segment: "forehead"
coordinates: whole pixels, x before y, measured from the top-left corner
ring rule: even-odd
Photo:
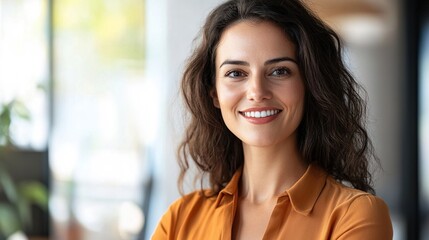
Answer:
[[[249,60],[264,60],[277,57],[290,57],[295,59],[295,47],[285,32],[277,25],[271,22],[267,21],[244,20],[233,24],[225,29],[221,36],[216,52],[216,64],[226,59]]]

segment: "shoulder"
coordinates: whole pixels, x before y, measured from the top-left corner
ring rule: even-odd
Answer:
[[[208,197],[210,192],[208,190],[204,191],[196,191],[181,197],[171,204],[168,209],[162,217],[151,239],[175,239],[170,237],[178,235],[177,231],[184,225],[190,225],[192,221],[198,221],[200,215],[204,215],[210,212],[210,209],[214,208],[216,197]]]
[[[358,190],[347,187],[330,178],[327,182],[326,187],[330,196],[333,209],[331,217],[331,221],[336,222],[333,234],[333,239],[392,239],[393,231],[388,208],[385,202],[380,198],[371,194]]]
[[[187,213],[193,209],[197,208],[201,210],[207,208],[208,208],[214,204],[216,199],[216,196],[212,197],[210,197],[210,192],[209,190],[206,190],[202,191],[196,191],[183,196],[171,204],[168,210],[168,212],[173,212],[178,214],[182,214]]]
[[[366,217],[389,217],[389,213],[388,208],[385,202],[379,197],[363,191],[356,189],[348,187],[334,180],[333,178],[329,177],[327,180],[326,185],[324,190],[325,194],[329,199],[328,199],[327,203],[331,202],[334,211],[337,211],[341,213],[343,217],[354,215],[359,216]]]

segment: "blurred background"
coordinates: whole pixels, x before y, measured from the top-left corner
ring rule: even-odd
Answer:
[[[184,117],[178,87],[184,64],[194,45],[194,41],[207,14],[222,0],[90,0],[0,0],[0,239],[47,239],[70,240],[149,239],[159,219],[171,203],[180,196],[177,189],[178,167],[175,154],[184,126]],[[345,44],[344,56],[350,69],[367,91],[369,103],[369,129],[383,168],[375,174],[376,191],[389,205],[394,226],[394,239],[429,239],[429,7],[423,0],[307,0],[308,5],[341,35]]]

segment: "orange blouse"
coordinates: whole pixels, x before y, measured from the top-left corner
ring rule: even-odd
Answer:
[[[336,239],[377,240],[392,239],[393,232],[388,209],[383,200],[368,193],[347,187],[336,181],[320,168],[314,165],[310,165],[304,175],[288,190],[279,196],[264,234],[263,240],[282,239]],[[237,171],[229,183],[217,196],[209,198],[205,197],[198,191],[185,196],[173,203],[162,218],[152,237],[155,240],[167,240],[231,239],[232,227],[237,206],[238,196],[238,186],[242,171]]]

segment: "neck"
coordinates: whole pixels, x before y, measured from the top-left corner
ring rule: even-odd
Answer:
[[[269,147],[258,147],[243,145],[244,155],[244,163],[240,189],[240,197],[257,204],[276,199],[279,195],[288,189],[303,175],[307,168],[307,164],[303,160],[295,144]]]

